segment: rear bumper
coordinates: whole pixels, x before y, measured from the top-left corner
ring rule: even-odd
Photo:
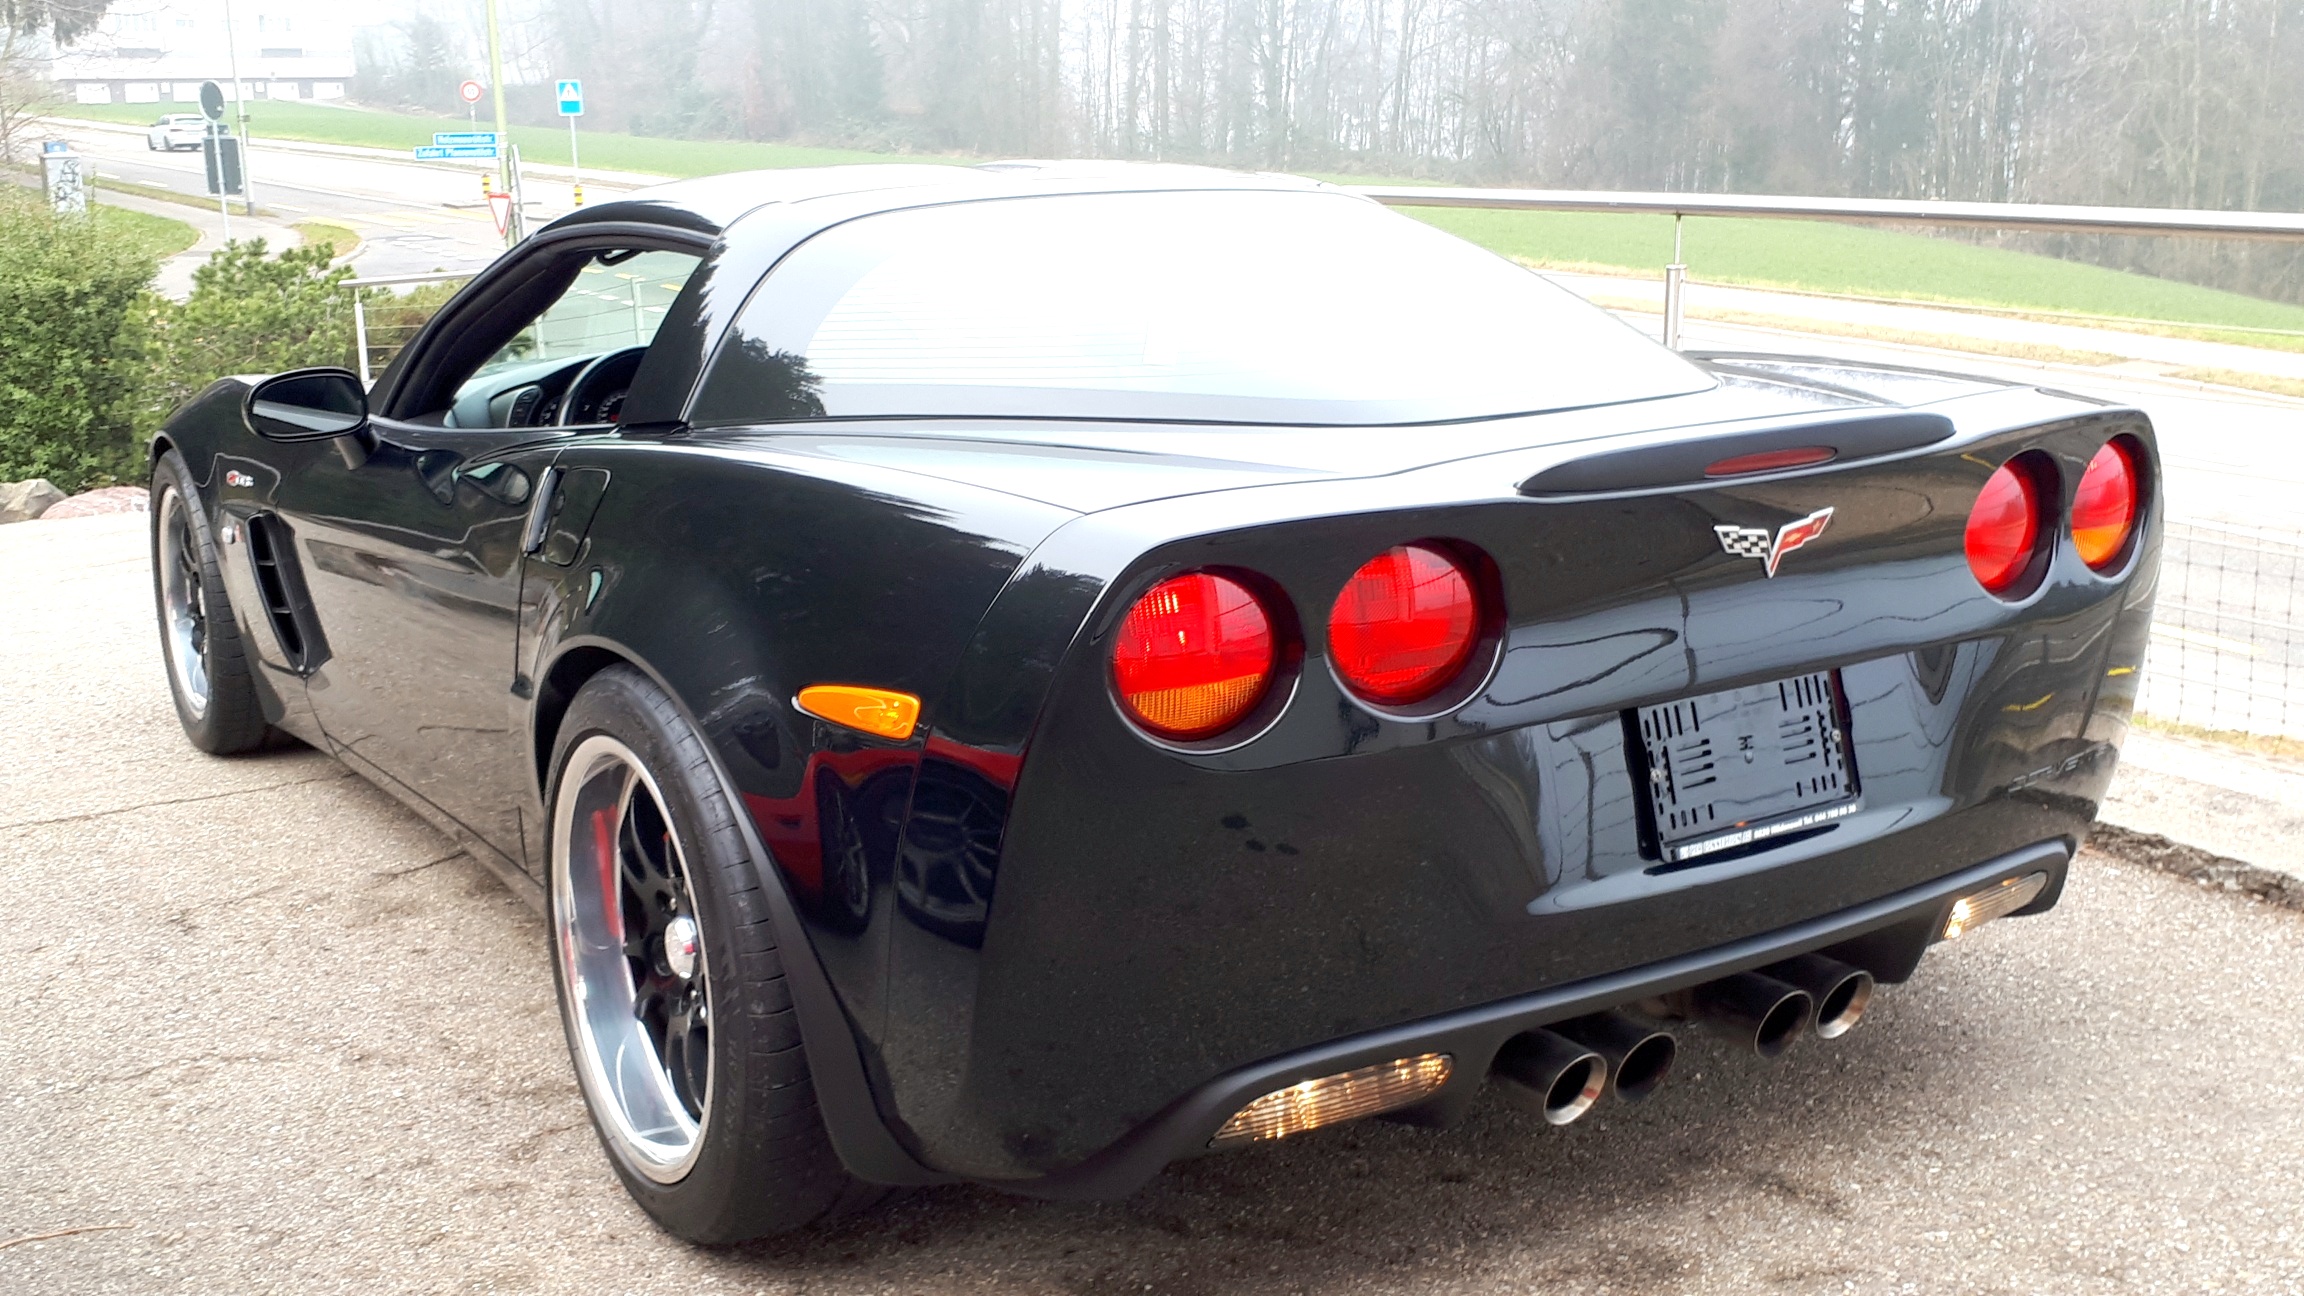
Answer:
[[[1891,983],[1907,979],[1944,924],[1956,899],[2005,879],[2047,872],[2048,884],[2019,914],[2034,914],[2052,907],[2060,897],[2075,843],[2060,839],[2044,841],[1882,898],[1788,927],[1706,950],[1328,1043],[1232,1071],[1189,1093],[1112,1145],[1081,1163],[1036,1180],[1002,1184],[1009,1191],[1055,1199],[1104,1199],[1130,1195],[1171,1162],[1204,1153],[1219,1126],[1256,1097],[1301,1081],[1405,1057],[1438,1052],[1454,1057],[1454,1073],[1441,1091],[1411,1114],[1423,1123],[1446,1124],[1463,1114],[1487,1079],[1496,1052],[1514,1035],[1594,1011],[1617,1007],[1806,953],[1823,951]]]

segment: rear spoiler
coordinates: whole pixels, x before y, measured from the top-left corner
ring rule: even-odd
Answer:
[[[1520,484],[1519,493],[1537,498],[1675,487],[1878,456],[1925,447],[1952,438],[1956,428],[1951,419],[1941,414],[1902,411],[1849,417],[1844,415],[1747,432],[1672,441],[1601,452],[1548,467]]]

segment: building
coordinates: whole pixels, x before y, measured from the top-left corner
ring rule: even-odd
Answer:
[[[343,13],[349,6],[293,0],[232,0],[227,27],[227,0],[117,0],[96,30],[53,56],[50,75],[68,99],[83,104],[118,103],[190,104],[197,101],[200,83],[213,80],[233,99],[232,57],[236,53],[241,90],[252,98],[324,100],[342,99],[354,69],[352,26]]]

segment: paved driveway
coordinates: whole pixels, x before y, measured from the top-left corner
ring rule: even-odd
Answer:
[[[594,1145],[563,1057],[538,920],[413,817],[309,750],[214,761],[183,744],[165,698],[150,621],[140,516],[0,527],[0,1171],[0,1292],[442,1291],[711,1292],[2055,1291],[2304,1292],[2304,918],[2089,857],[2062,909],[1933,953],[1916,983],[1887,991],[1855,1034],[1766,1065],[1699,1038],[1657,1098],[1556,1131],[1493,1102],[1446,1134],[1375,1124],[1182,1166],[1126,1204],[1049,1206],[964,1187],[923,1192],[820,1236],[717,1254],[668,1242],[627,1204]]]

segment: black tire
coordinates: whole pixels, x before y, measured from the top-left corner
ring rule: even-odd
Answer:
[[[220,555],[195,483],[181,455],[170,449],[155,464],[151,483],[150,527],[156,615],[172,698],[185,734],[201,751],[221,755],[249,751],[264,744],[270,731],[220,572]],[[172,589],[182,595],[172,611]]]
[[[562,1017],[587,1109],[610,1163],[637,1204],[665,1230],[690,1242],[721,1245],[796,1230],[876,1202],[886,1191],[852,1179],[838,1160],[820,1114],[762,880],[703,742],[664,691],[636,669],[619,665],[596,674],[576,693],[557,735],[552,758],[547,937]],[[570,976],[586,978],[586,1005],[624,996],[623,1015],[641,1018],[664,1076],[692,1103],[694,1054],[710,1058],[702,1099],[688,1110],[694,1127],[680,1156],[648,1160],[657,1146],[627,1132],[644,1128],[616,1093],[622,1086],[587,1056],[603,1050],[600,1032],[627,1018],[599,1009],[582,1025]],[[644,777],[624,780],[624,798],[651,795],[664,828],[660,855],[678,866],[658,871],[686,893],[665,898],[668,913],[694,916],[686,964],[703,969],[703,987],[666,970],[670,935],[649,924],[639,938],[628,934],[650,901],[628,884],[625,824],[658,822],[635,800],[618,800],[609,831],[598,809],[616,764],[630,758]],[[656,993],[639,987],[644,977],[706,1003],[707,1041],[702,1049],[665,1044],[674,1027],[647,1024]],[[611,873],[618,879],[618,902],[608,939],[590,928]],[[596,843],[615,865],[572,871],[570,861]]]

